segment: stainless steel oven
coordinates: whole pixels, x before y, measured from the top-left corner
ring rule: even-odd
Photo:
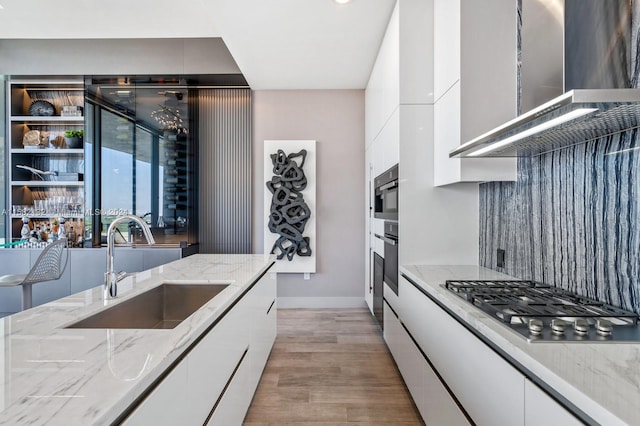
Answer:
[[[383,271],[384,281],[395,294],[398,295],[398,222],[394,221],[384,221],[384,235],[375,234],[376,237],[384,241],[384,267]]]
[[[373,256],[373,311],[374,315],[380,327],[383,328],[383,292],[384,270],[384,258],[374,251]]]
[[[383,219],[398,220],[398,165],[396,165],[375,178],[374,212],[374,217]]]

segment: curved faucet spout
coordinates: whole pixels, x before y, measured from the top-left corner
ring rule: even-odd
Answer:
[[[114,270],[114,259],[115,233],[118,225],[123,222],[134,221],[141,227],[147,243],[151,245],[155,244],[155,240],[147,223],[138,216],[130,215],[118,216],[110,225],[107,231],[107,261],[105,277],[104,294],[105,299],[117,297],[117,284],[119,280],[118,275]]]

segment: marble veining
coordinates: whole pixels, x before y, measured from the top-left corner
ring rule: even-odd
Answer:
[[[520,158],[518,164],[518,180],[514,183],[487,183],[480,186],[480,264],[509,274],[522,279],[532,279],[561,287],[640,313],[640,154],[636,129],[533,158]],[[506,249],[505,267],[497,269],[496,252],[497,248]]]
[[[0,391],[0,425],[28,424],[33,425],[68,425],[109,424],[177,358],[273,261],[273,255],[194,255],[129,277],[119,284],[119,295],[117,299],[103,300],[101,286],[11,316],[0,319],[0,341],[4,349],[0,354],[3,374]],[[166,330],[112,329],[64,329],[67,325],[162,283],[214,283],[222,281],[232,281],[229,286],[174,329]]]
[[[596,343],[529,343],[514,331],[507,328],[483,312],[440,286],[448,279],[508,279],[513,277],[478,266],[436,266],[402,265],[400,270],[468,324],[484,335],[516,361],[600,424],[613,425],[640,425],[640,345],[631,343],[602,344]]]
[[[640,313],[640,182],[638,130],[634,129],[535,157],[518,159],[518,176],[516,182],[493,182],[480,184],[480,222],[479,261],[480,265],[507,273],[518,278],[537,280],[571,290],[620,307]],[[636,0],[632,4],[632,42],[630,87],[637,87],[640,68],[638,57],[640,25],[640,4]],[[496,261],[496,249],[504,249],[506,253],[505,266],[498,269]]]

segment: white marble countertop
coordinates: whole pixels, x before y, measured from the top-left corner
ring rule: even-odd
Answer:
[[[120,282],[116,299],[103,301],[102,286],[90,289],[0,320],[1,339],[0,367],[0,425],[70,425],[109,424],[135,400],[210,324],[271,264],[273,257],[268,255],[212,255],[198,254],[139,273]],[[180,283],[214,283],[221,281],[233,281],[229,286],[175,328],[168,330],[114,329],[64,329],[67,325],[89,316],[105,308],[165,282]]]
[[[402,265],[399,270],[448,308],[456,315],[489,339],[507,354],[596,421],[604,425],[619,425],[623,424],[640,425],[640,343],[575,343],[543,342],[529,343],[516,333],[467,302],[439,286],[449,279],[510,279],[514,278],[495,271],[476,266],[436,266]]]

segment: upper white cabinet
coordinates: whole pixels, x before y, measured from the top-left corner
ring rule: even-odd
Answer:
[[[401,105],[432,104],[434,100],[433,55],[433,0],[400,0],[398,4],[400,25],[399,38],[400,45],[399,50],[399,101]]]
[[[433,9],[431,1],[417,0],[403,0],[397,2],[391,17],[368,82],[365,94],[366,112],[366,147],[376,146],[374,162],[374,177],[399,162],[401,139],[400,131],[404,125],[399,109],[401,105],[433,104]]]
[[[399,88],[400,84],[399,67],[400,60],[399,53],[399,23],[398,6],[396,5],[387,27],[383,41],[381,45],[367,85],[367,89],[365,93],[366,114],[365,137],[367,146],[374,142],[390,117],[399,106]]]
[[[471,182],[516,180],[516,160],[511,158],[485,159],[451,159],[448,154],[452,149],[517,116],[517,16],[516,3],[511,0],[489,0],[480,2],[469,0],[434,0],[434,185],[439,186],[462,182]]]
[[[460,80],[460,49],[461,39],[460,16],[461,0],[434,0],[434,37],[434,101],[440,99],[454,84]]]
[[[373,150],[373,179],[389,169],[399,162],[400,118],[399,109],[396,109],[387,120],[386,124],[376,138],[375,142],[372,146]]]

